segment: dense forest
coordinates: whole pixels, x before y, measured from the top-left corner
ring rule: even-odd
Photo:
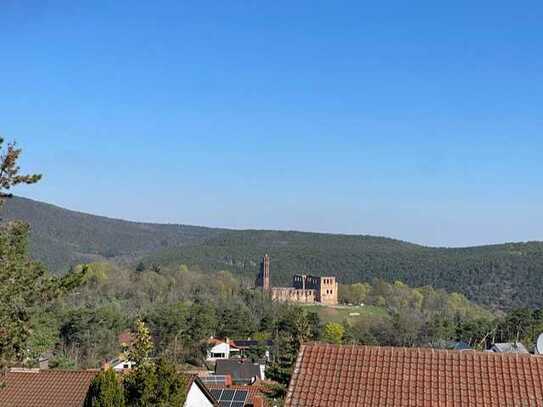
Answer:
[[[318,275],[334,275],[344,284],[371,280],[377,278],[390,282],[400,280],[412,286],[431,286],[461,293],[474,302],[500,310],[508,310],[517,307],[543,307],[543,242],[517,243],[456,249],[426,247],[382,237],[251,230],[239,231],[180,225],[161,225],[127,222],[79,213],[22,198],[15,198],[6,205],[4,215],[5,219],[23,219],[32,225],[31,246],[33,257],[45,263],[53,273],[64,273],[72,265],[85,262],[107,260],[119,264],[130,265],[142,262],[147,265],[174,266],[184,263],[192,269],[207,272],[228,271],[248,283],[252,281],[258,269],[259,257],[268,252],[272,258],[272,284],[277,285],[289,284],[293,273],[310,273]]]

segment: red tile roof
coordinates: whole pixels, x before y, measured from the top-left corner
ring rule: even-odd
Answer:
[[[82,406],[88,390],[93,379],[98,373],[98,371],[19,371],[15,372],[9,372],[4,376],[0,377],[5,386],[0,389],[0,406],[5,407],[80,407]]]
[[[286,398],[285,407],[353,406],[430,407],[490,407],[543,406],[543,357],[517,354],[503,354],[469,351],[453,351],[429,349],[309,344],[301,347]]]

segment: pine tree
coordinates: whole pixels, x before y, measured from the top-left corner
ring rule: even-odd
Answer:
[[[22,150],[17,148],[16,143],[8,143],[6,150],[1,152],[0,153],[0,204],[2,204],[5,200],[11,196],[10,190],[13,187],[20,184],[32,184],[37,182],[43,177],[39,174],[23,175],[19,175],[20,168],[19,168],[18,163]],[[4,139],[0,137],[0,151],[1,151],[4,143]]]
[[[296,307],[286,306],[284,314],[277,320],[274,337],[273,361],[267,372],[268,377],[284,385],[288,385],[297,356],[301,345],[306,341],[311,338],[312,330],[311,322],[306,312],[300,307]]]
[[[185,404],[187,389],[187,378],[179,373],[177,371],[175,365],[171,362],[163,358],[162,358],[157,361],[156,367],[157,385],[155,402],[157,406],[170,407],[181,407]]]
[[[28,225],[19,221],[12,221],[0,225],[0,368],[21,362],[31,353],[27,342],[32,330],[31,318],[34,313],[39,311],[37,306],[42,305],[50,301],[82,283],[85,272],[71,273],[62,278],[54,278],[48,275],[44,267],[28,257],[27,243],[30,229]],[[0,206],[11,196],[10,191],[12,187],[21,184],[31,184],[40,180],[41,175],[19,175],[18,160],[22,150],[15,148],[15,143],[10,143],[5,151],[0,152]],[[0,151],[4,140],[0,137]]]

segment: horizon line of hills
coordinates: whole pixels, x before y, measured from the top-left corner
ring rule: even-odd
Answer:
[[[267,252],[272,259],[272,284],[289,284],[293,274],[335,275],[340,283],[352,283],[380,278],[389,281],[401,280],[413,287],[426,285],[462,293],[474,302],[496,309],[507,310],[516,307],[543,307],[543,242],[508,243],[459,248],[429,247],[384,237],[290,231],[258,230],[236,230],[185,225],[142,223],[115,219],[68,210],[54,205],[14,196],[6,202],[1,214],[3,220],[19,219],[31,224],[30,250],[33,257],[42,262],[55,274],[64,273],[77,264],[101,261],[115,262],[130,266],[139,262],[164,266],[177,266],[181,264],[207,272],[226,270],[245,278],[253,278],[258,271],[259,259]]]

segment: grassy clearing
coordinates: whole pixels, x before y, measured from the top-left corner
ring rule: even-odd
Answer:
[[[303,305],[309,311],[317,312],[324,323],[331,322],[336,322],[340,323],[346,319],[352,322],[354,322],[359,319],[381,316],[385,318],[388,314],[385,308],[367,305],[363,306],[346,306],[342,305],[334,306],[330,306],[311,304],[313,305]]]

